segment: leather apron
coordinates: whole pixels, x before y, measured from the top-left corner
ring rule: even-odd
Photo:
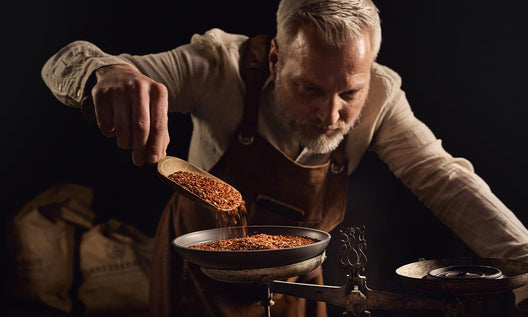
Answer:
[[[248,213],[248,225],[285,225],[315,228],[329,232],[342,221],[345,212],[347,173],[343,142],[332,154],[328,163],[318,166],[302,166],[291,160],[256,133],[258,109],[262,80],[253,89],[247,78],[244,114],[242,124],[223,156],[210,172],[232,185],[242,193]],[[175,193],[164,210],[158,226],[151,270],[151,313],[155,316],[263,316],[266,310],[257,303],[261,291],[256,285],[217,282],[205,276],[197,266],[182,259],[170,246],[171,239],[189,232],[217,227],[216,211],[206,209]],[[326,304],[280,294],[274,294],[271,316],[326,316]],[[314,273],[288,280],[323,284],[322,269]]]

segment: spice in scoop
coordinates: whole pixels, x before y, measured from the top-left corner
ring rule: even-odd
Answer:
[[[205,176],[196,173],[185,171],[178,171],[169,175],[168,178],[197,196],[201,198],[215,207],[219,210],[233,210],[239,207],[242,201],[242,195],[232,187],[227,184]]]

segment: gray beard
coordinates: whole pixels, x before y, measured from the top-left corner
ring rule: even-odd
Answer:
[[[341,121],[338,123],[339,127],[336,133],[332,136],[322,135],[315,137],[304,134],[299,124],[286,111],[287,107],[280,91],[281,82],[278,77],[274,83],[273,98],[271,104],[271,114],[277,124],[279,129],[292,140],[298,143],[300,149],[306,148],[306,149],[315,154],[323,154],[328,153],[336,149],[343,140],[345,136],[356,123],[357,119],[348,124]],[[315,125],[323,126],[320,122]]]

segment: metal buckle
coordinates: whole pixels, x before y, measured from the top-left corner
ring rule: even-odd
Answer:
[[[335,174],[337,174],[341,173],[344,169],[344,165],[342,164],[337,163],[334,161],[332,161],[330,165],[330,171]]]
[[[241,131],[238,136],[239,142],[243,145],[250,145],[254,142],[254,138],[253,136],[247,137],[243,136]]]

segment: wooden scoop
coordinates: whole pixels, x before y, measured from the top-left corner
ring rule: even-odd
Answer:
[[[178,171],[189,172],[201,175],[226,185],[240,196],[240,204],[242,201],[242,197],[239,191],[230,185],[220,179],[190,163],[177,157],[167,156],[159,160],[157,167],[158,174],[164,183],[166,183],[169,187],[205,207],[220,211],[231,211],[237,209],[239,206],[229,209],[222,209],[202,197],[195,194],[191,191],[172,180],[169,176]]]

